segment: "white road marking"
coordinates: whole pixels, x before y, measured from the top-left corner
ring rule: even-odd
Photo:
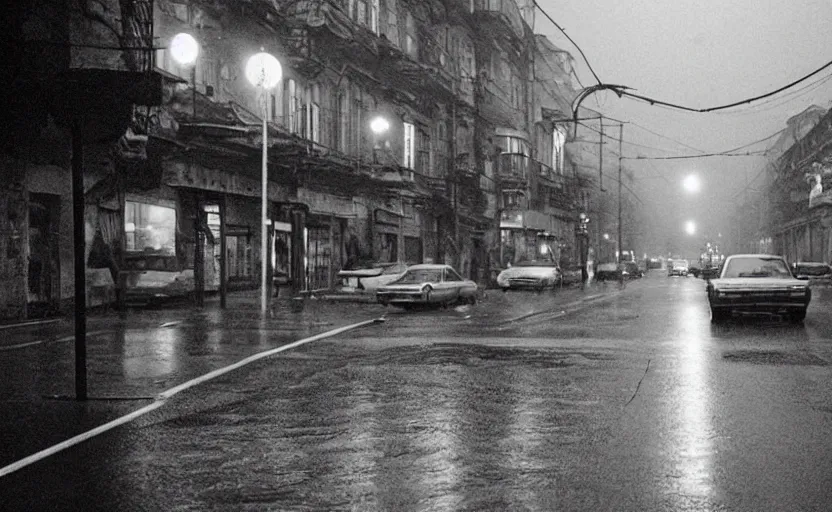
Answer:
[[[253,355],[231,365],[213,371],[172,388],[159,394],[155,402],[133,412],[66,440],[11,464],[0,469],[0,478],[83,442],[131,421],[157,409],[164,405],[168,399],[185,390],[256,361],[305,344],[337,335],[350,330],[385,321],[382,317],[349,325],[329,331]]]
[[[0,325],[0,330],[25,327],[36,325],[42,325],[52,323],[60,322],[62,319],[52,319],[48,320],[43,320],[27,322],[14,324]]]
[[[19,344],[0,347],[0,352],[24,348],[31,346],[48,343],[53,343],[71,341],[75,339],[74,334],[53,340],[47,339],[38,340]],[[91,337],[114,332],[110,330],[103,330],[101,331],[95,331],[87,333],[85,337]]]

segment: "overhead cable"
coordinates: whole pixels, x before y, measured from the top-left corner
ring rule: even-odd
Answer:
[[[723,110],[746,104],[775,95],[783,91],[791,88],[801,83],[824,70],[832,65],[832,60],[824,65],[803,77],[773,91],[747,99],[720,106],[705,108],[695,108],[663,101],[629,92],[625,90],[616,91],[619,95],[623,95],[647,102],[652,105],[658,105],[691,112],[705,113]]]
[[[664,160],[687,159],[692,159],[708,157],[734,157],[757,156],[765,155],[765,151],[755,151],[757,152],[735,153],[715,153],[696,155],[670,156],[668,157],[648,157],[644,156],[628,157],[622,157],[620,158],[631,160]]]
[[[596,81],[600,84],[602,83],[600,79],[593,69],[582,49],[580,47],[566,32],[535,0],[534,3],[535,7],[553,24],[557,27],[560,32],[574,45],[583,58],[589,70],[592,74]]]

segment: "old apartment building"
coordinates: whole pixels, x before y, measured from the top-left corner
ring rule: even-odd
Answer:
[[[22,2],[4,22],[11,37],[5,49],[21,55],[3,78],[6,121],[20,128],[4,137],[0,190],[0,275],[11,284],[0,293],[0,318],[18,318],[58,309],[72,297],[73,230],[70,173],[73,139],[83,151],[88,304],[114,301],[116,284],[129,290],[154,282],[188,294],[198,281],[205,289],[257,287],[263,263],[298,293],[334,288],[339,270],[361,262],[450,262],[464,275],[485,284],[506,264],[550,250],[564,262],[579,259],[575,235],[582,195],[566,145],[570,135],[567,119],[573,95],[571,56],[533,32],[534,3],[510,0],[189,0],[98,0],[46,7],[35,1]],[[245,61],[259,50],[273,54],[282,65],[282,80],[265,101],[244,76]],[[264,263],[260,251],[262,116],[268,123],[268,252]],[[196,41],[195,60],[183,59],[172,41],[181,33]]]

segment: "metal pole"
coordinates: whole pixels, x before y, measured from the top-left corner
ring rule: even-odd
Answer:
[[[603,144],[604,132],[603,115],[600,118],[600,125],[599,148],[599,189],[604,192],[603,185]]]
[[[223,310],[227,305],[227,242],[226,238],[227,224],[226,218],[227,212],[227,195],[223,194],[220,204],[220,248],[221,252],[220,259],[220,306]]]
[[[196,86],[197,88],[196,79],[196,62],[194,62],[192,69],[191,77],[192,81],[192,100],[193,120],[195,123],[197,110],[196,103]]]
[[[261,200],[261,313],[267,312],[267,267],[268,235],[267,231],[268,209],[267,201],[268,189],[268,177],[267,120],[269,104],[268,94],[266,89],[262,88],[264,108],[262,122],[262,139]]]
[[[452,122],[450,138],[450,158],[449,167],[453,181],[453,198],[454,232],[454,243],[456,244],[457,254],[456,263],[455,267],[461,272],[462,258],[461,244],[459,238],[459,225],[458,202],[459,183],[456,165],[456,82],[454,81],[452,85],[453,92],[452,107]]]
[[[73,220],[74,254],[74,313],[75,335],[75,388],[76,400],[87,401],[86,348],[86,292],[85,269],[85,234],[83,174],[83,145],[81,127],[77,123],[72,129],[72,155],[71,160],[72,176]]]
[[[623,253],[622,234],[622,162],[623,158],[622,154],[623,132],[623,123],[619,125],[619,155],[618,178],[618,235],[617,233],[618,241],[618,257],[617,262],[620,264],[622,260]]]

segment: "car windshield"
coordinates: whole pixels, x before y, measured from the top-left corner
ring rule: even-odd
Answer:
[[[429,282],[441,282],[441,269],[410,269],[401,278],[396,281],[397,284],[413,284]]]
[[[685,261],[674,261],[672,265],[673,265],[673,268],[686,268],[688,267],[688,263]]]
[[[784,260],[776,257],[743,257],[741,258],[733,258],[727,263],[722,276],[724,278],[742,278],[749,277],[754,278],[758,277],[791,278],[792,276]]]
[[[557,264],[555,262],[546,260],[526,260],[518,262],[514,266],[521,267],[557,267]]]

